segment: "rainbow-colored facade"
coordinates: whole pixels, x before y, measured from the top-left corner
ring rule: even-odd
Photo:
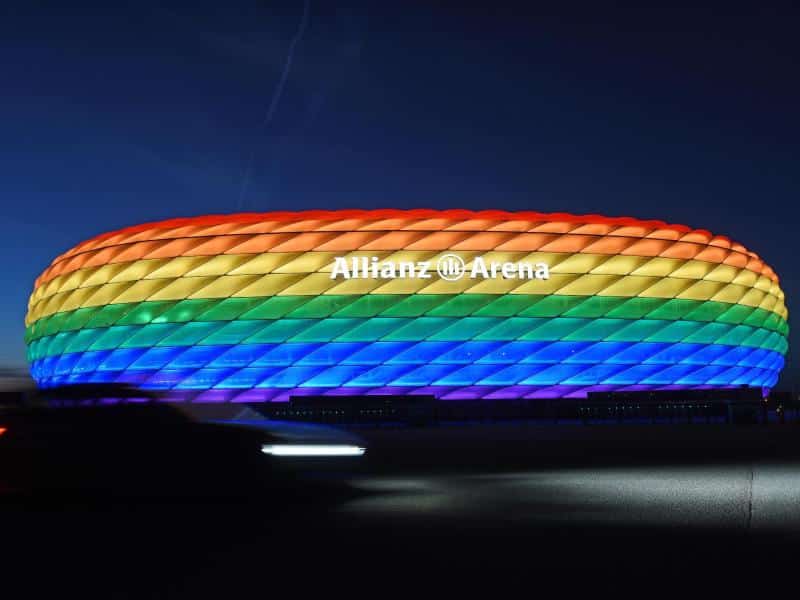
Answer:
[[[787,349],[787,312],[777,276],[756,254],[725,237],[659,221],[521,212],[446,210],[346,210],[204,216],[146,224],[94,237],[60,256],[37,278],[25,320],[31,375],[42,388],[78,383],[129,383],[157,389],[189,391],[195,401],[283,401],[296,394],[433,394],[442,399],[582,397],[589,391],[751,386],[769,389],[777,382]],[[444,277],[434,267],[445,253],[469,269],[476,261],[546,265],[547,277]],[[332,277],[335,262],[355,257],[383,265],[394,262],[430,265],[429,277],[374,277],[378,270],[350,278]]]

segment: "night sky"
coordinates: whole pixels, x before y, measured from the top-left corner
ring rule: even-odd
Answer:
[[[745,10],[728,3],[705,9],[695,3],[623,6],[605,2],[508,5],[495,1],[468,10],[463,3],[311,2],[304,22],[304,2],[103,3],[102,8],[75,3],[0,2],[0,192],[4,221],[1,245],[6,290],[0,299],[0,366],[24,367],[23,318],[34,279],[58,253],[97,233],[147,221],[209,213],[327,208],[417,207],[557,211],[664,219],[728,235],[760,254],[779,274],[792,318],[800,297],[800,265],[795,257],[800,190],[798,165],[800,114],[798,19],[791,6],[752,2]],[[791,352],[780,388],[800,385]],[[800,343],[800,335],[793,331],[790,347]]]

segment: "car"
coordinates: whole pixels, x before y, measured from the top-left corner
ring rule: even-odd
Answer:
[[[129,397],[104,406],[96,399],[64,403],[60,406],[45,405],[7,408],[0,413],[0,491],[29,493],[74,491],[107,492],[134,494],[172,493],[183,494],[239,495],[258,492],[313,478],[322,469],[351,469],[365,452],[365,445],[353,435],[326,427],[255,420],[199,420],[182,407],[149,399],[134,401]]]

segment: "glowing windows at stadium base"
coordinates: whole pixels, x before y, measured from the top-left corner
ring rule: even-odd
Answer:
[[[293,394],[425,393],[444,399],[581,396],[592,390],[738,386],[773,387],[787,352],[787,312],[777,276],[756,254],[722,236],[656,221],[557,214],[410,210],[250,214],[191,218],[138,226],[89,239],[56,259],[37,280],[26,319],[26,339],[33,377],[42,388],[74,383],[123,383],[192,393],[202,401],[283,401]]]

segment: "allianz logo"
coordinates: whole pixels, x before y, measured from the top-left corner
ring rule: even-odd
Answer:
[[[512,279],[547,280],[550,276],[549,264],[542,262],[508,262],[488,261],[480,256],[473,258],[469,266],[458,254],[448,253],[441,256],[435,263],[431,261],[401,261],[381,260],[377,257],[335,257],[333,267],[330,275],[330,279],[431,279],[434,274],[445,281],[456,281],[466,277],[470,279]]]

